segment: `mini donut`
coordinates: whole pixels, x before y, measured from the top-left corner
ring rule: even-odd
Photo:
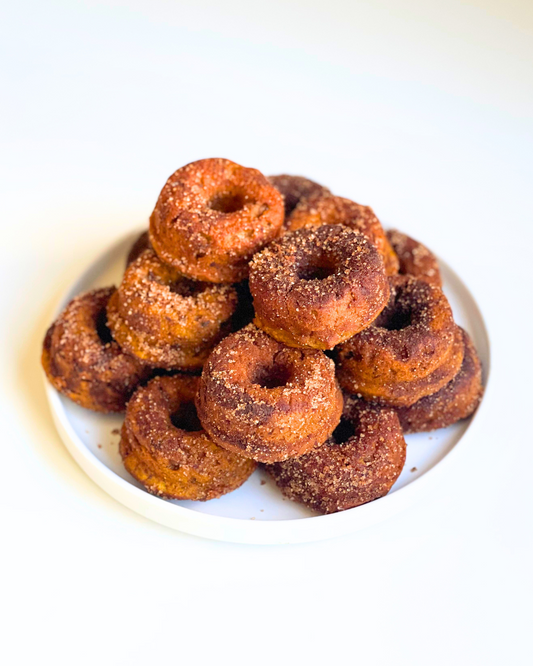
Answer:
[[[342,411],[342,395],[335,377],[334,363],[320,351],[289,348],[273,339],[252,324],[224,339],[213,351],[203,369],[196,404],[201,423],[213,441],[227,449],[258,461],[270,463],[301,455],[324,442],[338,424]]]
[[[284,495],[290,499],[301,503],[321,513],[332,513],[348,509],[374,500],[387,494],[401,473],[406,459],[406,444],[397,415],[393,409],[371,405],[353,397],[346,397],[343,416],[339,425],[325,444],[296,459],[291,459],[267,466],[269,472]]]
[[[256,314],[255,323],[274,338],[290,346],[330,349],[366,327],[376,318],[386,304],[389,296],[389,287],[382,260],[375,247],[360,233],[340,225],[325,225],[315,228],[304,228],[285,235],[254,256],[250,264],[250,286]]]
[[[360,232],[375,246],[383,258],[387,275],[392,275],[398,272],[398,259],[388,240],[383,227],[371,208],[354,202],[348,199],[332,195],[331,193],[323,193],[317,192],[300,202],[291,215],[288,225],[288,230],[295,230],[305,227],[314,227],[326,224],[341,224]]]
[[[438,287],[442,287],[442,280],[437,259],[433,253],[424,245],[410,237],[396,230],[388,230],[386,233],[388,241],[394,250],[399,260],[399,273],[413,276],[418,279],[424,280]]]
[[[282,175],[269,176],[268,179],[273,186],[281,193],[284,199],[285,219],[286,226],[289,219],[296,206],[303,200],[317,194],[330,194],[330,190],[323,186],[305,177],[282,174]]]
[[[152,494],[169,499],[204,501],[219,497],[234,490],[243,484],[256,468],[255,462],[224,449],[213,443],[199,423],[194,404],[199,378],[194,376],[175,375],[158,377],[136,391],[128,404],[119,447],[126,470]]]
[[[124,353],[112,336],[106,325],[106,309],[109,299],[116,291],[113,286],[86,292],[74,298],[47,331],[43,344],[42,363],[46,376],[54,388],[81,406],[99,412],[121,412],[138,384],[150,377],[151,371],[138,360]]]
[[[174,268],[161,262],[153,250],[147,249],[127,268],[120,287],[110,300],[108,308],[108,325],[114,337],[124,350],[151,365],[167,369],[193,370],[201,367],[212,348],[225,333],[229,331],[230,319],[236,307],[237,297],[235,290],[229,285],[217,285],[193,281],[184,277]]]
[[[132,246],[127,256],[126,265],[127,267],[140,256],[144,250],[151,248],[148,231],[145,231],[139,236]]]
[[[370,326],[339,346],[337,353],[339,384],[348,392],[392,406],[408,406],[425,396],[436,392],[451,380],[460,369],[463,358],[463,345],[461,332],[454,322],[450,306],[444,294],[439,288],[409,276],[398,275],[390,278],[391,296],[386,308]]]
[[[150,240],[160,259],[190,278],[217,283],[236,283],[248,276],[248,262],[254,254],[279,234],[284,218],[283,197],[258,170],[243,167],[225,159],[204,159],[187,165],[179,169],[169,178],[160,195],[150,220]]]
[[[477,353],[470,337],[464,330],[460,328],[464,345],[464,355],[463,362],[459,371],[455,377],[439,391],[423,398],[409,407],[396,408],[404,433],[424,432],[446,427],[473,414],[480,402],[483,394],[482,377],[482,367]]]

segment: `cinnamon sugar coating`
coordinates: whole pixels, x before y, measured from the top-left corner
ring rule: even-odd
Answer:
[[[436,392],[451,380],[460,369],[463,358],[463,347],[461,331],[454,322],[451,309],[445,296],[439,288],[411,277],[401,275],[390,278],[391,296],[386,308],[369,327],[338,347],[337,354],[339,382],[343,389],[353,394],[359,394],[369,400],[377,400],[390,406],[408,406],[425,396]]]
[[[305,177],[283,174],[281,175],[269,176],[268,179],[273,186],[282,194],[284,200],[285,218],[285,225],[288,225],[289,220],[293,211],[299,203],[313,195],[322,194],[331,194],[329,189]]]
[[[126,403],[139,383],[147,379],[152,373],[144,364],[123,352],[106,327],[106,307],[111,296],[116,291],[113,286],[87,292],[74,298],[47,331],[42,349],[42,365],[49,381],[57,390],[81,406],[98,412],[120,412],[125,409]]]
[[[224,339],[213,351],[203,369],[196,404],[201,423],[213,441],[227,449],[262,462],[274,462],[301,455],[324,442],[338,424],[342,410],[342,395],[336,380],[333,362],[322,351],[294,349],[274,340],[252,324]]]
[[[194,370],[201,367],[214,345],[229,331],[230,319],[237,305],[237,295],[232,286],[197,282],[184,277],[175,269],[161,262],[153,250],[147,249],[128,267],[120,287],[111,299],[108,308],[108,324],[115,338],[124,350],[147,363],[161,368]]]
[[[396,408],[397,413],[404,432],[409,433],[430,431],[446,427],[473,414],[480,402],[483,394],[482,375],[482,369],[480,361],[470,336],[464,330],[460,328],[464,347],[464,356],[460,370],[452,380],[437,392],[421,399],[409,407]]]
[[[322,193],[318,192],[301,201],[291,215],[288,225],[288,230],[295,230],[305,227],[315,227],[327,224],[341,224],[362,233],[377,249],[383,259],[387,275],[392,275],[398,272],[398,259],[387,238],[383,227],[371,208],[354,202],[348,199],[332,195],[331,193]]]
[[[390,244],[394,250],[399,260],[399,273],[413,276],[418,279],[424,280],[438,287],[442,287],[442,280],[437,259],[433,253],[424,245],[410,237],[396,230],[388,230],[386,234]]]
[[[126,266],[129,266],[134,261],[147,249],[152,249],[151,244],[149,238],[149,234],[147,230],[138,237],[132,246],[127,256],[126,262]]]
[[[127,470],[135,478],[152,494],[169,499],[194,500],[204,501],[219,497],[238,488],[254,471],[256,464],[250,460],[230,452],[214,444],[202,428],[197,418],[194,403],[199,377],[174,375],[157,377],[136,392],[128,404],[120,442],[120,452]]]
[[[212,158],[197,161],[180,168],[169,178],[160,195],[150,220],[150,239],[155,251],[161,259],[190,278],[217,283],[234,283],[245,279],[248,274],[248,263],[252,256],[280,233],[284,216],[283,197],[258,170],[243,167],[226,159]]]
[[[272,243],[260,253],[256,254],[250,264],[250,288],[254,301],[257,325],[276,339],[290,346],[330,349],[366,327],[375,319],[388,301],[389,288],[382,260],[375,247],[360,233],[340,225],[324,225],[316,228],[305,228],[286,234]]]
[[[387,494],[403,469],[406,455],[406,443],[395,410],[368,404],[353,397],[346,396],[343,416],[338,427],[325,444],[301,457],[267,466],[267,470],[275,480],[282,493],[290,499],[304,504],[322,513],[331,513],[348,509],[374,500]]]

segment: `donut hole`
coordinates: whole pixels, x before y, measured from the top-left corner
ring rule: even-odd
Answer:
[[[208,202],[208,206],[211,210],[225,214],[233,213],[243,209],[247,201],[247,198],[244,191],[236,190],[224,190],[216,193]]]
[[[202,430],[202,426],[199,420],[194,402],[190,401],[181,403],[177,410],[171,414],[170,418],[172,425],[178,429],[188,432],[197,432]]]
[[[352,422],[347,419],[342,417],[338,425],[332,434],[332,438],[335,444],[340,445],[347,443],[351,438],[355,436],[356,432],[355,427]]]
[[[397,307],[392,309],[390,313],[385,313],[381,322],[380,321],[380,326],[390,331],[397,331],[405,329],[412,324],[413,318],[413,313],[411,308],[401,308]]]
[[[103,345],[110,344],[113,340],[111,332],[107,324],[107,313],[106,308],[103,308],[97,316],[96,321],[96,331],[99,338]]]
[[[317,280],[323,280],[334,274],[336,271],[336,267],[326,258],[317,258],[315,259],[311,259],[300,266],[297,270],[297,275],[298,279],[306,281]]]
[[[291,366],[281,363],[274,363],[270,365],[260,365],[255,368],[251,379],[252,383],[261,387],[261,388],[272,389],[286,386],[291,379],[293,374]]]

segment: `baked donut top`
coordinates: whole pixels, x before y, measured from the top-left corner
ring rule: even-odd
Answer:
[[[125,321],[133,320],[132,325],[139,329],[143,329],[143,317],[169,317],[186,325],[191,316],[191,311],[196,317],[194,326],[202,325],[198,317],[205,319],[205,328],[209,329],[213,322],[227,319],[235,309],[237,302],[236,292],[231,285],[210,283],[193,280],[185,277],[173,267],[163,263],[152,249],[147,249],[128,266],[118,292],[120,312]]]
[[[382,308],[383,293],[388,293],[383,261],[376,249],[363,234],[340,225],[325,225],[315,228],[304,228],[287,234],[273,242],[260,253],[256,254],[250,263],[250,283],[253,294],[254,284],[281,299],[290,294],[292,298],[298,298],[301,309],[327,305],[331,301],[339,301],[349,291],[357,290],[363,292],[367,303],[376,303],[377,312]]]
[[[288,347],[272,338],[253,324],[249,325],[224,339],[212,352],[204,368],[204,377],[216,395],[220,406],[251,414],[271,411],[274,404],[279,408],[283,404],[287,410],[301,411],[303,407],[314,410],[331,401],[332,390],[336,390],[335,369],[334,362],[321,351]]]
[[[391,293],[388,303],[381,313],[369,327],[358,334],[368,344],[372,343],[374,347],[386,344],[389,349],[393,350],[398,358],[407,360],[420,353],[428,353],[433,346],[447,350],[453,343],[456,331],[451,308],[446,297],[440,288],[408,275],[397,275],[389,279]]]
[[[268,179],[281,194],[284,198],[285,215],[286,221],[301,201],[308,198],[313,195],[322,194],[330,194],[329,189],[305,177],[282,174],[281,175],[269,176]]]
[[[136,442],[151,453],[172,459],[175,463],[192,465],[199,471],[210,466],[206,460],[210,452],[215,455],[220,449],[210,439],[202,428],[197,416],[194,401],[200,377],[181,375],[154,377],[145,387],[139,388],[128,403],[125,422],[129,431],[134,435]]]
[[[258,170],[241,166],[227,159],[213,158],[194,162],[179,169],[171,175],[161,192],[150,220],[150,239],[157,253],[164,261],[173,265],[186,275],[215,282],[235,282],[247,277],[247,262],[254,253],[279,234],[284,218],[283,197]]]
[[[112,360],[116,358],[123,362],[122,358],[124,354],[112,335],[106,324],[106,307],[110,298],[116,291],[116,287],[109,287],[92,290],[76,296],[68,305],[49,330],[50,346],[53,352],[52,361],[52,367],[59,361],[74,363],[78,372],[82,373],[87,372],[92,376],[97,374],[101,371],[107,371]],[[137,360],[124,357],[132,365],[142,365]]]

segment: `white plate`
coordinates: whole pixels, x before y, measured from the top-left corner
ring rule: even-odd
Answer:
[[[102,415],[83,409],[59,394],[46,382],[46,390],[54,421],[64,443],[76,461],[93,480],[115,499],[142,515],[169,527],[199,536],[234,542],[262,544],[294,543],[324,539],[348,533],[379,522],[395,514],[413,502],[426,484],[443,465],[459,442],[464,446],[467,432],[472,437],[472,418],[445,429],[426,434],[408,435],[407,461],[403,472],[387,496],[368,504],[339,513],[322,516],[282,497],[272,480],[261,470],[256,471],[240,489],[219,499],[207,502],[169,501],[150,495],[124,470],[118,450],[118,432],[123,419],[122,415]],[[456,320],[471,334],[483,364],[485,386],[488,378],[490,360],[488,335],[480,312],[470,292],[455,273],[441,260],[441,267],[445,290],[452,306]],[[119,284],[124,268],[126,254],[139,232],[129,235],[105,252],[102,257],[92,264],[68,290],[58,305],[57,314],[78,293],[97,287]],[[478,410],[473,420],[479,420],[482,409]]]

